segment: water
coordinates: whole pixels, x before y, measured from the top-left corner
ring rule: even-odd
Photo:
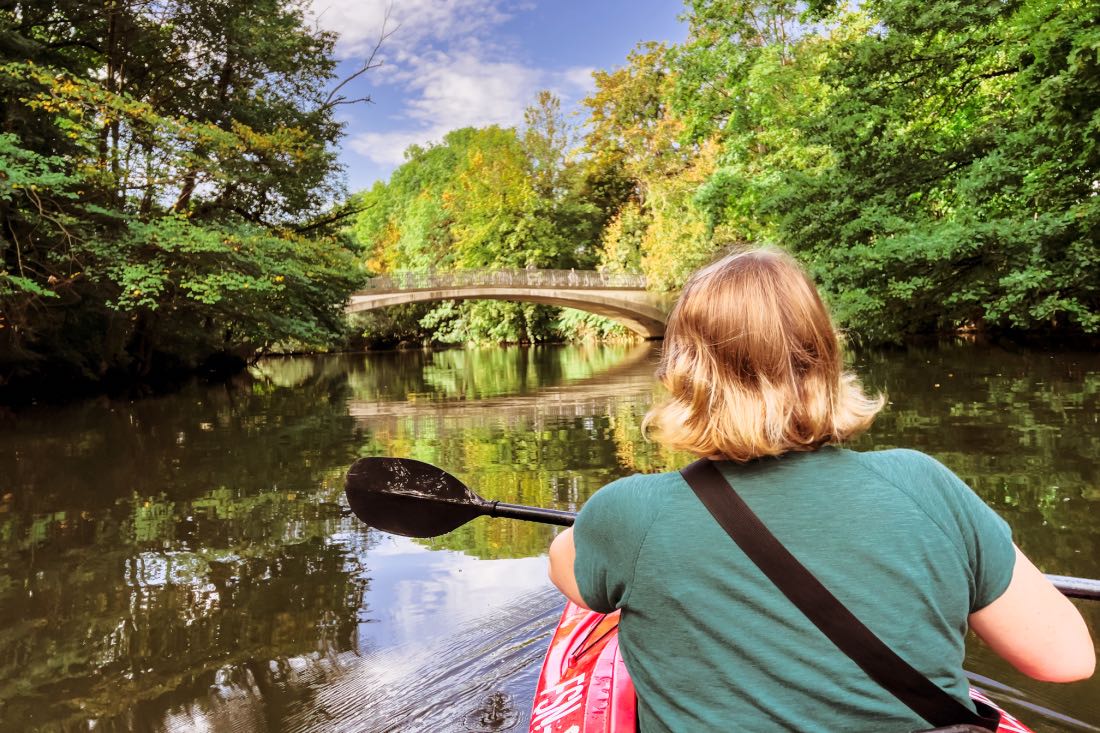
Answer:
[[[594,346],[397,353],[269,360],[228,386],[193,386],[174,396],[131,402],[100,399],[64,407],[36,408],[0,414],[0,729],[56,731],[523,731],[539,665],[562,602],[545,580],[544,551],[555,530],[536,524],[481,519],[437,540],[416,541],[375,533],[348,516],[342,497],[343,473],[355,458],[372,454],[413,457],[444,467],[489,499],[574,510],[602,484],[625,473],[675,468],[685,459],[640,440],[639,420],[656,395],[649,347]],[[926,450],[952,467],[1011,523],[1017,543],[1048,573],[1100,577],[1100,355],[1016,352],[962,344],[942,348],[864,354],[857,365],[872,388],[886,390],[892,404],[858,448],[905,446]],[[1100,730],[1100,679],[1072,685],[1044,685],[1018,675],[975,642],[967,665],[982,685],[1039,730]],[[1095,631],[1100,633],[1100,602],[1080,603]]]

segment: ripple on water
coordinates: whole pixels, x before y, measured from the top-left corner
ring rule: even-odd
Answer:
[[[284,720],[282,729],[292,733],[331,731],[413,732],[418,731],[475,731],[479,733],[522,729],[526,722],[545,646],[557,622],[563,600],[557,592],[549,589],[532,593],[483,617],[471,619],[446,637],[430,637],[422,643],[411,641],[375,652],[343,659],[340,668],[317,681],[308,702]]]

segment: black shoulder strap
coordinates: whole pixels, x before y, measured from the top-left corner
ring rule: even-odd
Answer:
[[[961,723],[996,730],[1000,715],[994,708],[979,705],[978,715],[935,684],[899,656],[860,621],[785,548],[738,495],[711,460],[701,459],[682,469],[681,473],[703,504],[735,542],[794,605],[801,611],[842,651],[880,685],[917,714],[935,726],[947,726]]]

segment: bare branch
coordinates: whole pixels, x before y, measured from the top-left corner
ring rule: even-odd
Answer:
[[[386,10],[379,36],[368,57],[364,63],[359,69],[342,80],[332,89],[322,104],[321,109],[329,109],[341,105],[372,101],[370,96],[351,99],[339,94],[340,90],[348,84],[365,73],[382,65],[382,60],[375,61],[383,43],[399,29],[400,25],[395,26],[387,31],[392,11],[392,5],[388,5]]]

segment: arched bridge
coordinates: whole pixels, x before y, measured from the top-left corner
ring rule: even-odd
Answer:
[[[644,275],[618,274],[590,271],[524,269],[460,270],[440,273],[402,272],[370,279],[365,289],[353,294],[346,310],[351,313],[401,304],[433,301],[487,299],[529,302],[574,308],[605,316],[623,324],[646,339],[663,338],[666,319],[672,299],[668,294],[648,292]]]

